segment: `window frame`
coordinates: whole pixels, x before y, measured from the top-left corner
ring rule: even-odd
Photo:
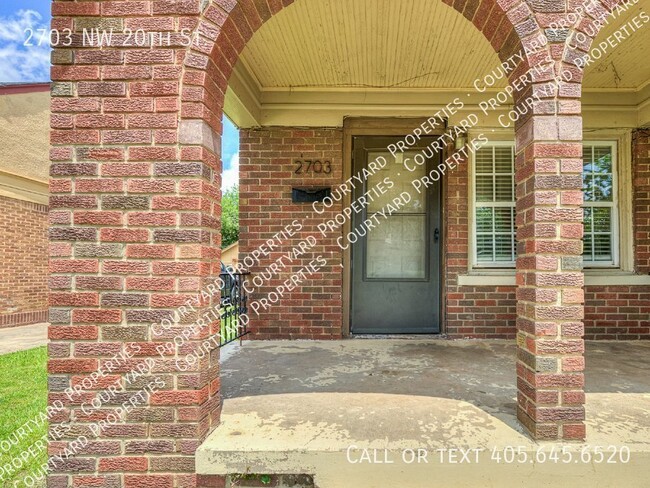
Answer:
[[[619,192],[620,194],[618,171],[618,140],[587,140],[583,139],[582,144],[583,148],[588,147],[592,148],[592,158],[594,146],[609,147],[612,155],[612,202],[588,202],[590,207],[603,207],[612,209],[611,233],[612,239],[611,243],[612,247],[612,261],[586,261],[583,255],[583,269],[616,269],[620,268],[620,211]],[[583,209],[587,206],[585,202],[582,207]]]
[[[586,133],[581,142],[582,146],[606,145],[612,147],[612,171],[614,187],[612,245],[613,262],[585,263],[585,272],[631,271],[633,267],[633,251],[627,248],[632,246],[633,239],[631,219],[628,219],[621,213],[631,209],[631,194],[623,193],[623,187],[631,188],[631,171],[629,167],[631,159],[631,140],[629,131],[607,132],[599,131],[602,138],[590,139]],[[468,247],[468,272],[491,274],[512,273],[516,270],[516,262],[490,263],[479,263],[477,259],[476,204],[475,182],[476,172],[476,164],[475,153],[471,155],[468,176],[468,194],[469,198],[468,207],[468,228],[469,232]],[[514,136],[499,133],[497,140],[490,140],[487,145],[510,146],[515,150]],[[621,154],[621,148],[626,148],[626,152]],[[515,196],[515,219],[516,217],[516,194]],[[516,223],[515,225],[515,243],[516,241]]]
[[[491,140],[481,148],[507,147],[511,148],[513,157],[513,201],[511,206],[509,202],[492,202],[492,205],[482,205],[478,204],[476,196],[476,156],[478,151],[473,152],[471,159],[472,164],[469,178],[470,196],[471,200],[469,208],[470,210],[470,241],[469,246],[471,257],[470,261],[472,269],[481,270],[507,270],[514,269],[516,265],[516,256],[514,261],[486,262],[479,262],[477,253],[478,251],[477,241],[478,233],[477,228],[476,209],[483,206],[498,207],[513,207],[513,243],[515,255],[517,242],[516,237],[516,194],[515,141],[514,140]]]

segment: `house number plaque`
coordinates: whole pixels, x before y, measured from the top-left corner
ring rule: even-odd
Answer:
[[[325,160],[326,161],[316,160],[297,160],[293,163],[296,165],[296,169],[294,171],[295,174],[330,174],[332,171],[331,165],[331,161]]]

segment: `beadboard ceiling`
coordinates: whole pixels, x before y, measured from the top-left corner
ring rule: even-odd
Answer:
[[[602,57],[586,68],[584,84],[586,88],[605,88],[609,89],[622,88],[641,89],[650,82],[650,24],[647,23],[634,32],[628,28],[629,36],[613,48],[609,45]],[[624,25],[629,23],[645,9],[647,13],[647,3],[641,1],[621,15],[613,19],[601,31],[593,44],[592,49],[609,38]],[[637,17],[637,22],[643,21]]]
[[[469,21],[439,0],[297,0],[265,24],[248,43],[240,59],[241,64],[262,91],[291,88],[347,87],[368,88],[468,88],[478,76],[488,72],[500,62],[491,46]],[[619,48],[612,49],[596,63],[588,68],[585,79],[585,88],[604,89],[624,88],[639,89],[650,80],[650,27],[646,26],[631,35]],[[598,38],[602,40],[636,15],[643,8],[640,3],[606,27]]]

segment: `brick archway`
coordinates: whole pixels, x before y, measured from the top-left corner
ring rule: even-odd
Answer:
[[[519,403],[518,417],[534,437],[578,439],[584,437],[581,355],[582,349],[583,281],[578,263],[581,252],[579,241],[582,235],[581,196],[581,116],[576,104],[580,96],[581,71],[561,55],[566,40],[562,36],[550,38],[548,45],[538,48],[535,43],[547,35],[528,3],[514,0],[453,1],[442,0],[472,22],[490,43],[503,62],[518,51],[526,54],[510,77],[511,82],[536,67],[555,61],[553,68],[540,68],[532,78],[533,82],[521,92],[515,92],[515,103],[525,114],[516,123],[517,138],[518,254],[518,342],[521,348],[518,366]],[[184,66],[204,70],[205,76],[215,81],[211,91],[205,88],[204,78],[186,70],[186,85],[193,86],[197,81],[207,100],[223,102],[229,78],[240,53],[257,30],[274,15],[293,2],[244,0],[237,3],[216,0],[207,6],[197,28],[198,32],[211,34],[202,46],[188,55]],[[218,131],[220,126],[220,112],[214,114],[210,104],[200,100],[183,100],[183,117],[192,114],[208,114],[202,119]],[[550,345],[552,340],[575,343],[565,369]],[[537,219],[529,215],[546,213],[545,221],[556,227],[552,237],[549,228],[540,233]],[[546,240],[558,237],[572,240],[561,249]],[[557,381],[558,385],[549,385],[543,395],[537,393],[537,383]],[[546,276],[549,271],[571,275],[568,281]],[[540,285],[555,289],[558,285],[567,288],[561,292],[550,290],[539,292]],[[560,83],[556,81],[564,73],[570,73],[570,83]],[[546,95],[538,95],[550,85],[557,86]],[[534,95],[537,101],[531,106],[525,106]],[[571,255],[573,259],[559,257],[559,252]],[[561,162],[550,163],[551,158],[561,158]],[[572,387],[568,394],[559,392]],[[549,324],[554,319],[560,323]]]
[[[221,117],[228,80],[242,49],[261,25],[293,2],[289,0],[171,0],[106,2],[54,0],[53,28],[77,31],[73,44],[54,51],[51,150],[50,252],[51,258],[50,405],[64,405],[51,419],[52,423],[72,422],[74,429],[61,437],[52,436],[52,455],[67,446],[80,434],[93,434],[91,425],[108,418],[116,403],[86,415],[79,406],[113,381],[119,383],[122,397],[135,388],[124,376],[136,365],[151,359],[151,374],[160,381],[144,405],[122,412],[122,423],[107,423],[71,461],[53,464],[51,486],[85,483],[126,486],[195,486],[193,452],[219,421],[220,400],[217,350],[182,372],[175,367],[174,358],[199,348],[206,333],[194,335],[172,354],[159,355],[155,346],[173,339],[183,326],[155,335],[150,325],[186,303],[218,269],[220,250],[220,151]],[[581,230],[581,121],[578,83],[540,96],[517,123],[518,269],[519,418],[535,438],[584,438],[582,335],[582,275],[579,269]],[[443,0],[477,26],[503,61],[544,33],[530,4],[519,0]],[[176,36],[171,46],[146,49],[83,47],[80,32],[83,27],[111,25],[172,31],[187,28],[199,33],[198,43],[188,50]],[[563,38],[528,56],[511,76],[519,76],[549,58],[562,67]],[[554,72],[540,70],[531,86],[515,96],[519,105],[553,81]],[[90,388],[69,394],[94,372],[106,370],[115,353],[128,356],[120,366],[95,379]],[[198,306],[181,321],[189,323],[203,311]]]
[[[563,69],[569,69],[574,73],[576,81],[582,82],[583,70],[576,65],[576,60],[588,54],[594,41],[602,29],[606,25],[604,20],[608,19],[617,8],[625,8],[626,4],[632,4],[632,0],[587,0],[579,5],[580,10],[571,15],[567,14],[565,18],[547,18],[543,20],[555,29],[560,28],[567,32],[562,35],[566,40],[562,57]]]
[[[202,44],[189,51],[184,62],[185,72],[183,87],[200,87],[193,98],[183,100],[183,118],[200,118],[207,121],[216,131],[219,127],[220,120],[217,116],[221,109],[230,76],[240,54],[249,40],[261,26],[284,8],[292,4],[294,0],[210,0],[201,15],[195,30],[201,34]],[[502,61],[530,46],[531,41],[545,34],[539,26],[532,11],[526,2],[507,0],[441,0],[461,14],[476,27],[490,43]],[[531,65],[541,60],[540,52],[530,58],[526,57],[510,76],[515,77],[527,71]],[[213,83],[208,89],[204,83],[207,76]],[[206,75],[199,76],[195,71],[203,71]]]

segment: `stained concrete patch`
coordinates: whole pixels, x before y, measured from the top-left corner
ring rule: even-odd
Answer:
[[[586,444],[536,443],[524,434],[515,419],[515,345],[506,341],[374,340],[324,342],[250,342],[225,348],[222,358],[223,411],[220,425],[197,452],[197,472],[207,474],[244,473],[312,473],[319,488],[347,487],[425,487],[434,486],[457,487],[497,486],[502,487],[646,487],[650,469],[650,344],[637,342],[599,342],[587,344],[587,414],[588,436]],[[580,451],[588,446],[624,446],[632,452],[630,462],[609,464],[582,460]],[[571,463],[541,462],[535,457],[540,450],[565,449],[573,455]],[[528,456],[525,463],[495,462],[492,451],[509,448],[520,449]],[[427,451],[428,463],[410,463],[401,456],[410,449]],[[474,463],[458,463],[458,458],[446,455],[455,449],[465,449],[476,454]]]
[[[366,392],[407,394],[451,398],[465,401],[490,409],[504,410],[515,413],[510,403],[516,396],[515,374],[516,346],[512,341],[489,340],[485,341],[467,340],[450,341],[436,340],[377,340],[316,341],[247,341],[242,346],[231,344],[222,349],[222,394],[227,398],[264,394],[318,392]],[[588,393],[634,392],[639,393],[650,392],[650,342],[590,341],[586,345],[586,389]]]
[[[508,343],[431,342],[403,341],[365,340],[361,341],[261,342],[247,342],[241,347],[235,344],[232,352],[222,361],[222,373],[224,380],[224,394],[229,397],[260,392],[271,393],[264,388],[263,382],[256,381],[256,372],[262,372],[281,375],[286,382],[281,392],[298,392],[323,389],[327,391],[372,391],[375,384],[389,382],[409,393],[438,396],[429,389],[437,383],[444,390],[456,383],[445,384],[444,372],[462,377],[473,383],[478,383],[483,376],[490,379],[490,383],[498,383],[502,380],[511,380],[513,373],[501,374],[501,370],[514,366],[514,357]],[[496,376],[482,370],[486,365],[497,369]],[[413,384],[404,385],[403,380],[414,380]],[[250,374],[245,375],[243,368]]]
[[[586,409],[588,436],[588,441],[593,444],[600,445],[608,445],[604,443],[615,441],[622,444],[642,449],[650,445],[650,392],[646,393],[588,393]],[[650,466],[647,473],[650,481]]]
[[[273,395],[232,399],[224,404],[222,427],[225,435],[230,436],[230,447],[237,451],[274,450],[335,450],[341,445],[358,444],[373,448],[406,448],[423,443],[436,448],[445,446],[451,440],[461,440],[463,447],[494,445],[512,438],[509,427],[469,403],[438,398],[379,394],[322,393]],[[531,444],[523,434],[516,440],[526,444]],[[285,433],[280,437],[273,435],[280,431]]]

